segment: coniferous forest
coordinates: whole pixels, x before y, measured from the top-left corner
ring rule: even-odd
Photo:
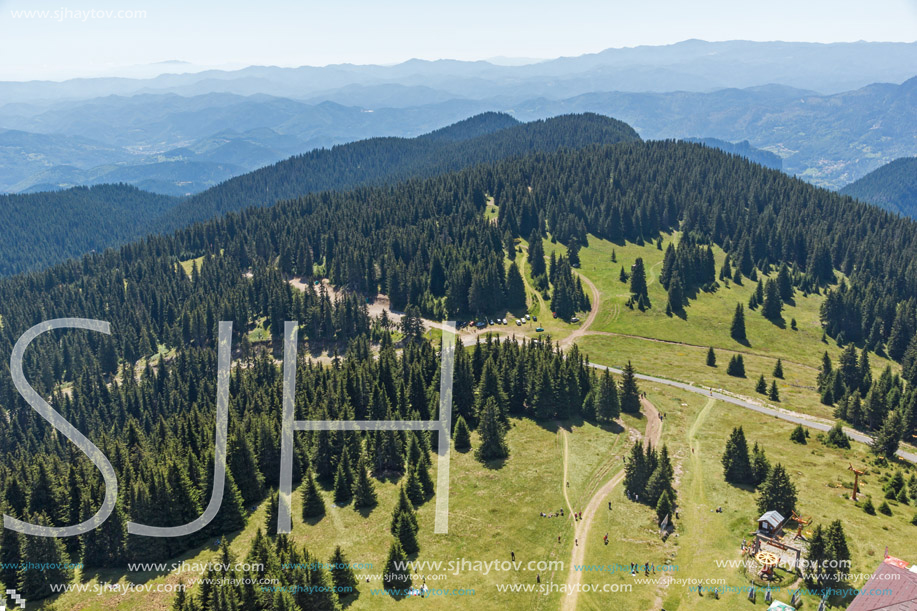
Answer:
[[[568,246],[567,252],[541,271],[562,318],[590,307],[574,272],[578,252],[594,235],[617,243],[655,240],[662,232],[680,230],[687,239],[666,254],[661,279],[673,307],[690,308],[692,297],[715,281],[711,245],[723,247],[735,271],[746,277],[780,268],[784,279],[762,289],[763,305],[780,317],[780,302],[795,291],[828,293],[821,313],[826,333],[848,344],[861,341],[903,363],[903,380],[891,375],[873,383],[855,350],[835,367],[828,358],[819,381],[832,403],[843,399],[841,416],[879,430],[889,424],[914,432],[917,367],[917,223],[853,201],[696,143],[628,142],[515,157],[435,177],[347,191],[306,194],[271,207],[253,207],[41,271],[1,280],[0,407],[9,426],[0,428],[0,481],[5,512],[38,523],[70,525],[96,512],[105,489],[96,469],[19,398],[7,366],[12,346],[26,329],[48,319],[76,316],[110,321],[112,336],[73,330],[40,335],[25,356],[24,371],[31,384],[111,458],[120,482],[118,509],[100,530],[52,544],[44,556],[80,559],[93,568],[172,557],[213,537],[241,529],[250,508],[265,499],[279,477],[281,374],[276,362],[284,320],[300,321],[302,342],[338,351],[328,365],[302,358],[297,365],[297,419],[436,419],[439,376],[438,347],[406,328],[397,340],[388,321],[368,315],[367,302],[383,292],[394,308],[436,319],[483,315],[519,305],[517,272],[506,261],[516,237],[526,239],[535,251],[545,237]],[[564,355],[548,340],[526,343],[487,341],[455,352],[454,416],[483,437],[481,460],[499,458],[510,417],[613,419],[621,408],[639,404],[635,391],[598,376],[575,347]],[[410,508],[436,494],[428,475],[435,435],[387,432],[298,432],[293,478],[308,490],[314,484],[333,490],[340,501],[372,506],[372,477],[404,476],[406,502],[391,526],[400,535],[392,554],[404,554],[411,540]],[[182,524],[199,516],[212,486],[213,416],[216,393],[216,329],[218,321],[233,321],[234,369],[232,373],[227,487],[220,516],[199,534],[174,540],[126,536],[127,520],[154,525]],[[276,559],[309,557],[268,526],[251,553]],[[180,609],[217,609],[224,595],[259,608],[284,608],[260,595],[239,591],[178,603]],[[632,492],[646,490],[656,466],[668,464],[668,453],[634,449],[651,468],[629,474]],[[3,562],[12,562],[36,541],[5,530],[0,545]],[[47,582],[0,572],[2,583],[22,587],[35,599],[48,595]],[[258,325],[270,331],[274,342],[266,351],[253,348],[247,333]],[[666,508],[673,502],[669,485],[659,485],[647,499]],[[500,208],[494,223],[484,217],[489,197]],[[301,608],[333,608],[335,602],[296,601]],[[260,203],[253,193],[243,189],[230,201]],[[335,298],[316,280],[327,279],[339,290]],[[290,284],[293,277],[304,280],[304,291]],[[180,262],[195,260],[188,274]]]

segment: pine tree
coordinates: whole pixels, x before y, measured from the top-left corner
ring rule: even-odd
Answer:
[[[779,379],[783,379],[784,375],[781,359],[778,359],[776,363],[772,374],[775,378]]]
[[[334,503],[341,505],[345,505],[349,503],[352,498],[353,484],[354,479],[352,469],[350,465],[349,454],[346,445],[339,461],[335,477],[334,490]]]
[[[674,503],[671,490],[666,490],[659,498],[655,508],[656,509],[657,521],[660,522],[673,512],[674,508]]]
[[[796,443],[803,445],[807,444],[806,432],[802,425],[797,425],[792,432],[790,436],[790,440]]]
[[[732,432],[726,443],[721,460],[726,481],[735,484],[750,484],[753,480],[752,472],[747,443],[742,427],[736,427]]]
[[[514,311],[519,310],[525,310],[526,304],[526,292],[523,279],[518,267],[514,260],[508,268],[506,276],[506,302],[509,309]]]
[[[273,492],[269,497],[266,516],[266,524],[265,522],[267,536],[273,538],[277,537],[278,531],[279,496],[277,492]]]
[[[620,413],[620,404],[618,396],[617,384],[607,369],[604,372],[600,383],[596,401],[596,419],[602,423],[608,423],[613,421],[619,417]]]
[[[778,462],[770,471],[767,478],[761,486],[757,502],[758,510],[762,513],[772,510],[777,510],[782,516],[789,516],[796,507],[797,497],[797,491],[785,468]]]
[[[357,581],[352,568],[347,558],[344,554],[340,546],[338,545],[329,561],[330,567],[330,575],[335,588],[340,593],[344,593],[344,597],[349,592],[356,592]]]
[[[406,592],[411,586],[411,579],[410,568],[403,564],[407,561],[407,557],[400,543],[396,540],[391,546],[388,554],[383,581],[383,585],[384,589],[390,592]]]
[[[505,441],[505,431],[500,421],[499,409],[495,400],[492,396],[486,401],[479,426],[479,431],[481,439],[481,443],[475,453],[476,458],[482,462],[499,459],[504,459],[508,457],[508,448]]]
[[[356,470],[355,479],[353,486],[353,502],[355,509],[371,508],[376,506],[377,502],[377,497],[372,480],[369,476],[368,469],[365,460],[365,456],[361,454]]]
[[[303,519],[308,520],[324,516],[326,508],[313,476],[311,470],[307,470],[301,486],[303,507],[302,511]]]
[[[407,516],[414,528],[415,532],[418,530],[418,526],[415,509],[407,495],[403,485],[399,489],[399,499],[393,511],[391,524],[390,528],[393,535],[397,533],[397,525],[399,517],[403,514]]]
[[[632,447],[627,461],[625,464],[625,477],[624,482],[625,490],[629,495],[642,494],[650,474],[647,467],[645,454],[641,442],[637,441]]]
[[[766,479],[770,469],[770,464],[763,449],[758,446],[756,441],[751,452],[751,466],[752,484],[756,487],[760,486]]]
[[[735,377],[745,377],[745,373],[744,360],[741,354],[733,355],[730,360],[726,371],[727,375]]]
[[[769,399],[773,401],[779,401],[780,399],[779,395],[779,391],[775,380],[773,380],[770,387],[768,394]]]
[[[638,302],[642,299],[648,301],[648,296],[645,271],[644,266],[643,259],[638,257],[632,269],[630,281],[630,291]]]
[[[707,366],[712,367],[716,367],[716,356],[714,350],[712,346],[710,346],[707,353],[706,362]]]
[[[668,294],[668,306],[671,308],[672,312],[678,312],[682,311],[685,303],[685,291],[679,274],[676,273],[669,285]]]
[[[762,307],[762,313],[764,317],[773,320],[777,320],[781,318],[783,303],[780,297],[779,290],[776,283],[773,279],[769,279],[765,285],[764,294],[764,299]]]
[[[755,391],[760,394],[767,394],[767,384],[762,373],[756,384]]]
[[[408,475],[405,484],[405,490],[409,499],[415,507],[419,507],[425,501],[425,497],[423,489],[415,467],[412,466],[408,468]]]
[[[465,452],[471,448],[470,432],[466,423],[462,416],[458,416],[453,433],[453,442],[456,451]]]
[[[846,449],[850,448],[849,439],[844,432],[840,422],[836,422],[832,428],[828,431],[825,442],[828,446]]]
[[[47,567],[43,570],[32,570],[20,566],[18,593],[27,600],[34,601],[46,598],[54,593],[51,589],[51,585],[66,584],[72,580],[73,574],[72,569],[66,568],[67,559],[61,539],[52,537],[25,536],[22,542],[22,559],[32,561],[39,561]],[[43,514],[39,514],[28,521],[41,526],[51,526],[50,520]]]
[[[21,554],[22,548],[21,537],[19,533],[10,529],[3,528],[0,534],[0,581],[6,588],[15,589],[19,589],[19,577],[17,567],[19,567],[23,559]],[[13,514],[14,518],[20,516],[5,503],[2,508],[4,515]]]
[[[640,410],[640,390],[637,381],[634,368],[629,360],[623,370],[622,380],[620,392],[620,406],[622,412],[631,413],[638,413]]]
[[[744,317],[744,310],[742,304],[737,304],[730,330],[730,334],[733,339],[741,343],[747,342]]]
[[[401,513],[397,519],[395,536],[406,554],[416,554],[419,550],[419,545],[417,539],[416,533],[410,518],[407,514]]]
[[[889,413],[881,427],[874,436],[870,446],[872,453],[890,459],[894,458],[899,446],[902,434],[902,425],[900,416],[897,410]]]

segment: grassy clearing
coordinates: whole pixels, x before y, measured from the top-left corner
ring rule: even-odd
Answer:
[[[852,574],[871,573],[881,560],[887,544],[892,554],[908,555],[909,547],[905,542],[917,535],[917,528],[909,523],[915,507],[891,503],[893,516],[868,516],[847,497],[854,479],[846,468],[849,462],[861,469],[868,461],[866,447],[856,443],[850,451],[824,447],[813,435],[806,445],[796,445],[788,439],[795,425],[703,397],[647,385],[649,396],[666,415],[662,435],[675,461],[679,495],[680,513],[677,532],[663,544],[655,528],[654,516],[649,508],[627,501],[620,487],[612,494],[613,509],[604,516],[604,523],[597,522],[588,543],[586,563],[609,565],[647,562],[674,567],[667,572],[658,569],[655,578],[667,574],[676,579],[716,579],[729,586],[742,587],[750,583],[739,567],[717,566],[717,562],[741,559],[740,544],[754,530],[757,513],[755,493],[725,483],[719,457],[732,427],[742,424],[750,444],[757,442],[765,448],[772,463],[782,462],[788,469],[798,489],[800,514],[815,518],[810,528],[839,518],[843,523],[852,555]],[[639,584],[626,572],[584,572],[583,583],[633,585],[629,593],[581,595],[581,608],[594,609],[731,609],[747,604],[744,594],[723,592],[718,601],[709,595],[700,596],[683,582]],[[870,466],[861,489],[879,504],[885,479],[893,469]],[[807,608],[816,608],[818,600],[809,596],[804,603]],[[603,533],[610,532],[610,545],[602,545]],[[851,582],[851,587],[861,587],[866,579]],[[790,595],[782,594],[775,597],[788,603]],[[786,574],[784,584],[791,585],[795,579]],[[903,464],[906,477],[915,468]],[[722,506],[724,512],[716,513],[714,508]]]
[[[630,243],[623,246],[590,237],[589,246],[581,251],[582,271],[596,284],[601,296],[599,313],[590,330],[615,336],[589,336],[579,341],[596,362],[619,365],[630,358],[640,371],[721,388],[755,398],[754,385],[762,372],[769,384],[776,359],[783,359],[785,379],[778,381],[782,407],[820,416],[830,417],[832,409],[822,405],[815,389],[817,372],[823,352],[827,351],[836,365],[841,349],[831,340],[824,344],[818,312],[824,296],[796,294],[795,303],[784,308],[782,327],[764,318],[759,311],[746,310],[746,327],[750,345],[744,345],[730,338],[729,329],[736,303],[747,304],[756,284],[745,279],[742,286],[724,282],[715,293],[700,293],[689,304],[684,318],[665,315],[666,293],[658,281],[664,253],[651,243],[641,246]],[[653,307],[644,312],[626,307],[630,286],[618,278],[622,267],[628,272],[637,257],[642,257],[647,270],[649,295]],[[743,353],[748,377],[742,379],[725,376],[725,366],[734,353]],[[871,364],[876,377],[888,365],[897,371],[898,365],[871,353]],[[718,353],[718,368],[705,366],[706,349],[712,345]],[[717,270],[722,265],[726,253],[715,247]],[[663,248],[678,238],[678,234],[664,236]],[[682,345],[652,342],[646,339],[658,339]],[[797,320],[797,330],[790,329],[790,320]],[[616,262],[611,261],[614,252]]]
[[[476,561],[510,560],[510,551],[515,552],[517,561],[568,561],[572,542],[572,526],[568,519],[540,519],[539,512],[564,507],[563,486],[563,443],[555,425],[515,419],[507,438],[512,456],[499,468],[481,465],[471,453],[452,453],[449,535],[433,535],[436,496],[419,508],[421,560],[447,562],[461,558]],[[376,484],[379,505],[365,517],[350,507],[334,507],[330,491],[324,493],[328,514],[316,524],[304,524],[299,518],[301,508],[299,492],[293,494],[294,539],[322,559],[329,559],[336,545],[341,545],[351,562],[371,563],[372,570],[358,570],[356,574],[381,575],[390,542],[389,525],[399,486],[390,481]],[[557,609],[560,594],[498,593],[495,585],[506,583],[535,583],[537,573],[530,571],[491,571],[485,575],[469,570],[456,572],[451,570],[427,571],[426,584],[432,588],[474,588],[475,596],[431,596],[423,605],[438,609]],[[569,426],[570,463],[585,482],[590,470],[627,446],[622,437],[587,424],[575,423]],[[59,609],[121,609],[168,610],[172,595],[152,596],[137,593],[100,597],[90,593],[68,593],[57,599]],[[91,582],[177,583],[195,576],[191,573],[158,575],[106,571],[93,577]],[[381,588],[381,579],[360,579],[360,594],[347,608],[353,610],[397,607],[406,603],[371,594],[371,588]],[[236,556],[244,556],[257,528],[264,525],[265,509],[263,505],[254,512],[246,529],[233,537],[231,546]],[[201,563],[216,560],[217,550],[207,547],[177,559]],[[540,574],[542,582],[564,582],[566,572]]]

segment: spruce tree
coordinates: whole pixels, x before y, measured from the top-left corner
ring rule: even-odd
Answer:
[[[464,418],[461,415],[457,418],[453,434],[453,442],[456,451],[465,452],[471,448],[471,443],[470,432]]]
[[[770,470],[770,464],[763,449],[758,446],[756,441],[751,452],[751,467],[752,483],[755,487],[759,486],[765,481]]]
[[[872,453],[889,459],[893,459],[899,447],[902,434],[902,425],[900,416],[897,410],[889,413],[884,422],[880,428],[873,437],[870,447]]]
[[[419,550],[419,545],[417,539],[416,532],[409,516],[402,512],[397,519],[395,527],[396,531],[395,535],[405,553],[410,554],[416,554]]]
[[[28,569],[20,565],[18,593],[25,599],[31,601],[37,601],[48,597],[55,593],[51,588],[52,585],[67,584],[72,580],[73,574],[72,569],[66,568],[67,559],[61,538],[52,537],[25,536],[23,540],[22,549],[22,558],[27,561],[41,562],[47,566],[42,570]],[[50,526],[51,523],[44,514],[39,514],[28,521],[41,526]]]
[[[730,334],[733,339],[741,343],[745,343],[747,340],[744,317],[744,309],[742,304],[737,304],[730,329]]]
[[[308,520],[324,516],[326,508],[313,476],[311,470],[307,470],[301,486],[302,492],[302,513],[304,520]]]
[[[710,346],[707,353],[706,362],[707,366],[712,367],[716,367],[716,356],[714,350],[712,346]]]
[[[845,449],[851,448],[850,447],[849,439],[843,430],[841,422],[836,422],[828,432],[825,439],[825,444],[833,447]]]
[[[517,311],[525,310],[526,306],[526,292],[523,278],[515,261],[513,261],[508,268],[506,276],[506,300],[507,306],[510,310]]]
[[[424,492],[417,473],[417,469],[413,466],[408,467],[408,475],[405,484],[405,490],[409,499],[415,507],[418,507],[426,501]]]
[[[347,558],[344,554],[340,546],[338,545],[329,561],[330,567],[330,575],[335,588],[340,593],[346,596],[348,592],[356,592],[357,581],[352,568]]]
[[[747,443],[742,426],[734,428],[727,441],[721,460],[726,481],[735,484],[751,484],[753,480],[752,472]]]
[[[596,419],[602,423],[608,423],[613,421],[619,417],[620,413],[620,404],[618,396],[617,383],[606,368],[602,376],[596,400]]]
[[[345,505],[349,503],[352,498],[354,477],[349,458],[349,453],[346,445],[338,463],[335,479],[334,488],[334,503],[341,505]]]
[[[784,375],[782,364],[782,360],[778,359],[776,363],[772,374],[774,378],[783,379]]]
[[[396,529],[399,518],[403,514],[407,516],[416,532],[418,528],[415,509],[407,495],[403,485],[399,489],[399,498],[392,514],[392,521],[390,527],[393,536],[397,531]]]
[[[640,390],[637,381],[634,368],[629,360],[623,370],[622,380],[620,392],[620,406],[622,412],[631,413],[638,413],[640,410]]]
[[[499,410],[495,399],[491,396],[485,403],[479,426],[481,442],[475,453],[475,457],[482,462],[499,459],[504,459],[508,457],[508,448],[505,441],[505,431],[503,425],[500,421]]]
[[[802,425],[797,425],[792,432],[790,436],[790,440],[796,443],[803,445],[807,444],[806,432]]]
[[[369,476],[368,469],[365,460],[365,456],[361,454],[360,458],[357,465],[353,489],[353,504],[355,509],[370,508],[375,507],[377,503],[377,497],[372,480]]]
[[[411,587],[411,577],[410,568],[404,564],[408,559],[400,543],[396,540],[391,544],[386,563],[383,581],[383,588],[395,597],[397,592],[399,597]]]
[[[775,510],[785,517],[789,516],[796,507],[797,497],[797,491],[785,468],[778,462],[770,471],[767,478],[761,486],[756,506],[761,514],[771,510]]]
[[[267,507],[266,520],[266,533],[268,537],[275,538],[278,532],[279,497],[277,491],[270,494]]]
[[[773,401],[780,401],[779,391],[775,380],[773,380],[770,387],[768,394],[769,399]]]
[[[730,360],[726,371],[727,375],[735,377],[745,377],[744,358],[740,355],[733,355]]]
[[[655,507],[658,522],[660,522],[667,516],[672,514],[674,507],[673,494],[671,490],[665,490],[658,500]]]
[[[761,374],[756,384],[755,391],[760,394],[766,394],[768,389],[767,384],[763,375]]]
[[[648,301],[648,296],[645,269],[643,259],[638,257],[632,269],[630,281],[630,291],[638,302],[642,299]]]

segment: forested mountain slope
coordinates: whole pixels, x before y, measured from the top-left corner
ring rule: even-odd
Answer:
[[[172,228],[250,206],[267,204],[311,192],[393,182],[416,177],[420,178],[475,165],[538,151],[548,152],[563,148],[577,148],[590,144],[612,144],[617,142],[640,140],[635,131],[624,123],[593,113],[562,116],[506,127],[516,121],[509,116],[496,113],[486,113],[427,135],[412,139],[376,138],[327,149],[319,149],[233,179],[191,198],[178,206],[163,219],[162,228]]]
[[[113,184],[20,195],[0,195],[0,276],[38,269],[84,253],[102,250],[111,246],[141,237],[165,212],[178,202],[175,198],[147,192],[125,184]]]
[[[523,124],[505,114],[485,113],[415,139],[377,138],[314,151],[231,180],[189,199],[179,200],[126,187],[103,186],[7,197],[0,211],[0,223],[8,228],[0,236],[0,276],[40,269],[93,250],[100,250],[153,233],[173,230],[228,212],[255,205],[262,205],[316,191],[354,188],[360,185],[389,183],[415,177],[426,177],[478,164],[533,152],[582,147],[589,144],[609,144],[626,140],[640,140],[630,127],[618,121],[594,114],[571,115]]]
[[[233,321],[233,343],[248,363],[233,374],[227,497],[223,512],[204,534],[209,537],[240,529],[246,507],[262,498],[279,473],[281,373],[270,356],[252,357],[247,331],[267,327],[277,340],[285,320],[300,321],[302,342],[337,347],[344,356],[328,368],[301,361],[297,400],[302,417],[314,419],[420,419],[436,413],[438,380],[435,353],[430,342],[407,340],[399,357],[381,320],[370,319],[365,298],[386,292],[393,308],[440,317],[496,313],[517,297],[507,255],[519,259],[513,238],[526,236],[534,251],[545,234],[568,246],[588,244],[592,236],[640,244],[678,228],[686,238],[658,280],[672,283],[708,273],[702,254],[710,242],[720,245],[746,277],[786,262],[793,286],[806,293],[829,291],[821,317],[830,336],[865,342],[903,362],[904,393],[895,382],[885,397],[872,392],[870,414],[900,414],[902,434],[917,427],[917,350],[915,312],[917,297],[917,223],[698,144],[667,142],[629,142],[506,159],[431,178],[341,192],[311,193],[266,209],[255,207],[35,273],[0,280],[0,407],[9,426],[0,427],[0,491],[12,514],[69,525],[99,505],[103,491],[97,472],[71,450],[16,393],[7,365],[12,346],[24,331],[44,319],[77,316],[111,321],[112,337],[75,330],[41,335],[25,355],[24,376],[111,457],[124,488],[118,511],[98,533],[67,541],[68,552],[91,567],[117,565],[127,552],[133,561],[163,559],[200,544],[204,536],[165,540],[123,537],[125,519],[169,526],[194,519],[209,496],[217,320]],[[455,411],[473,427],[512,414],[542,420],[582,415],[597,381],[574,346],[568,358],[553,352],[549,341],[523,347],[512,341],[456,354]],[[305,477],[308,467],[328,485],[348,454],[380,477],[422,469],[409,446],[425,443],[390,431],[378,436],[319,434],[297,437],[295,473]],[[547,270],[553,295],[570,280],[567,256]],[[337,300],[311,282],[320,277],[346,289]],[[135,364],[153,354],[170,354],[154,367],[143,360],[137,380]],[[301,291],[290,285],[292,276],[304,280]],[[489,197],[500,207],[493,223]],[[178,263],[197,258],[189,273]],[[125,541],[124,546],[98,544],[102,541]],[[837,269],[848,279],[838,288]]]
[[[841,189],[841,193],[881,207],[913,218],[917,216],[917,158],[911,157],[896,160],[876,170]]]

